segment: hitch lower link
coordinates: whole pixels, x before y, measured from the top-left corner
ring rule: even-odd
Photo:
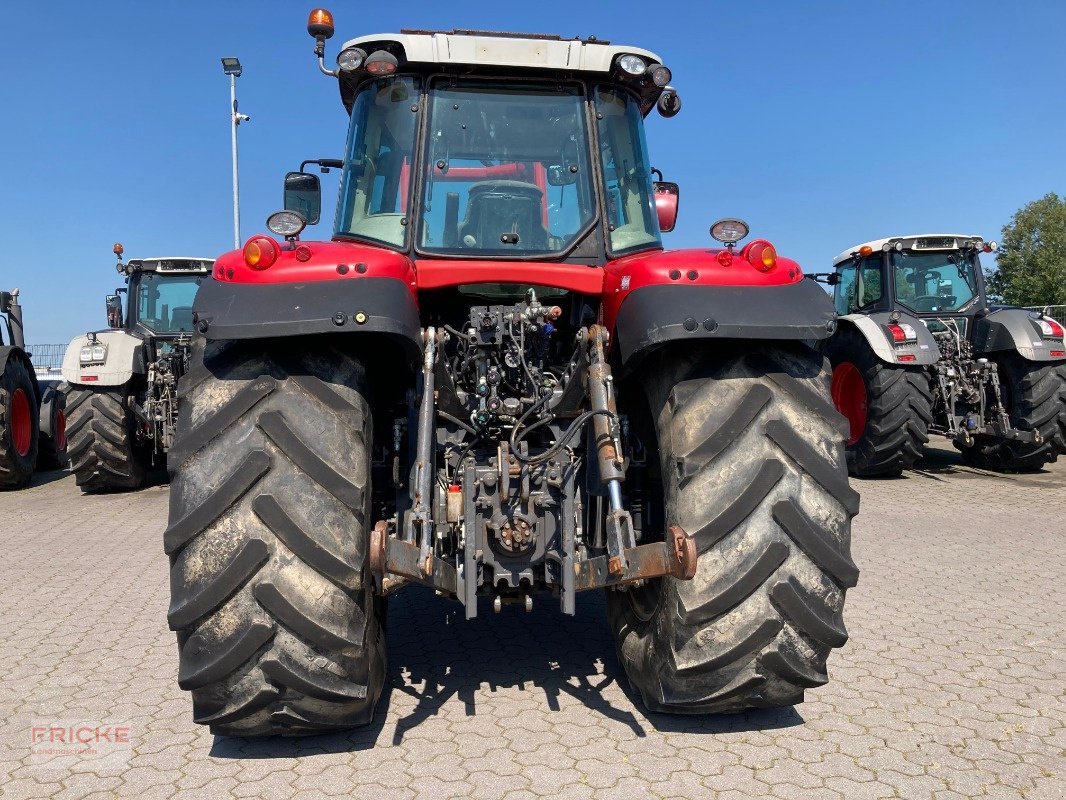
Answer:
[[[607,587],[620,587],[657,577],[671,576],[679,580],[689,580],[694,577],[697,563],[696,541],[679,526],[670,526],[668,540],[633,547],[625,550],[625,567],[620,571],[611,571],[608,556],[601,556],[575,563],[573,568],[575,592]],[[428,586],[448,595],[459,596],[459,579],[455,566],[443,560],[431,557],[428,562],[421,560],[418,546],[389,535],[387,523],[383,520],[377,523],[371,533],[369,558],[371,571],[377,580],[382,595],[408,582]]]

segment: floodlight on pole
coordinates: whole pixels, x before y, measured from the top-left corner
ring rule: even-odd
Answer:
[[[242,74],[242,65],[237,57],[222,57],[221,61],[224,73],[230,78],[231,132],[233,201],[234,247],[239,250],[240,246],[239,178],[238,162],[237,128],[241,122],[251,121],[249,116],[239,113],[235,89],[236,78]]]

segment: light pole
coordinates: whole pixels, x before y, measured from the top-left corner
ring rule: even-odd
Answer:
[[[234,249],[240,249],[240,226],[237,129],[242,121],[246,122],[250,121],[250,117],[239,113],[235,89],[236,78],[242,74],[242,65],[237,57],[223,57],[221,60],[224,73],[230,77],[231,99],[231,139],[232,161],[233,205]]]

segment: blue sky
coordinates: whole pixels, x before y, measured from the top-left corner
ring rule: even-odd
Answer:
[[[329,43],[330,62],[345,38],[406,27],[523,30],[605,38],[656,50],[672,70],[685,107],[675,119],[649,118],[649,144],[654,164],[682,187],[681,215],[667,247],[705,246],[711,221],[738,215],[810,272],[827,269],[835,253],[864,239],[929,230],[958,230],[997,239],[1016,208],[1051,191],[1063,192],[1066,169],[1066,47],[1066,2],[927,2],[581,3],[552,0],[515,4],[469,0],[461,4],[408,0],[402,3],[333,3],[338,33]],[[0,264],[0,287],[21,286],[30,343],[59,342],[104,323],[103,295],[117,285],[110,246],[121,239],[129,256],[216,255],[232,246],[228,88],[218,57],[237,54],[245,68],[237,84],[241,110],[253,119],[240,130],[243,237],[264,229],[263,221],[280,203],[282,174],[305,158],[341,156],[347,120],[333,82],[318,73],[304,26],[310,2],[178,3],[117,2],[28,4],[8,0],[1,11],[0,155],[3,175],[0,210],[8,240]],[[303,238],[329,237],[335,176],[325,176],[325,222]]]

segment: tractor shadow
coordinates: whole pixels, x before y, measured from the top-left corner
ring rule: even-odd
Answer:
[[[940,441],[933,441],[925,446],[921,457],[910,470],[906,470],[900,475],[851,477],[852,481],[864,482],[869,481],[874,483],[900,481],[917,478],[923,478],[945,483],[948,479],[976,479],[981,480],[996,479],[1014,481],[1020,481],[1024,486],[1033,479],[1037,481],[1053,474],[1046,467],[1028,473],[1005,473],[982,469],[967,464],[963,459],[962,454],[949,443]]]
[[[61,481],[72,474],[66,469],[51,469],[49,470],[43,470],[35,472],[32,477],[28,488],[34,488],[46,485],[57,481]]]
[[[751,711],[732,715],[673,716],[645,711],[639,695],[631,689],[615,654],[613,638],[607,626],[605,600],[601,591],[579,594],[576,617],[564,616],[553,597],[537,596],[540,606],[531,613],[509,605],[498,615],[484,599],[479,604],[477,619],[466,622],[463,607],[421,588],[408,588],[390,598],[388,625],[389,668],[374,722],[369,727],[341,733],[299,738],[244,739],[216,736],[210,755],[222,758],[269,758],[362,750],[401,744],[407,733],[439,715],[456,716],[451,704],[460,703],[464,716],[502,716],[492,695],[510,689],[503,702],[516,703],[513,690],[541,693],[548,710],[565,716],[575,700],[584,707],[583,713],[598,715],[628,728],[636,737],[647,737],[648,731],[708,734],[789,728],[805,722],[794,707]],[[539,699],[532,695],[527,703],[534,707]]]

